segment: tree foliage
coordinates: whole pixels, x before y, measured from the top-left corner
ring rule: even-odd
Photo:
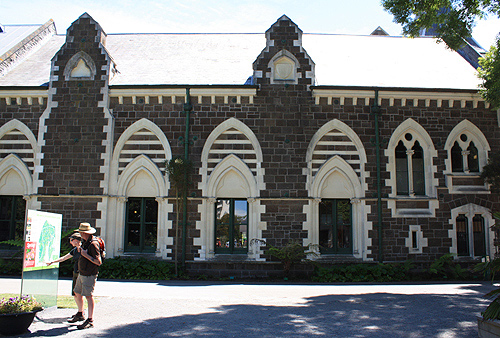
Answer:
[[[412,37],[417,37],[422,29],[432,29],[435,36],[441,38],[449,48],[456,50],[463,46],[465,38],[471,37],[472,30],[477,20],[483,19],[490,15],[500,17],[500,0],[382,0],[383,7],[394,16],[394,21],[403,26],[403,34]],[[480,63],[482,69],[478,75],[483,82],[481,88],[481,95],[495,108],[500,108],[500,52],[498,47],[500,43],[497,36],[496,46],[492,46],[490,51]]]
[[[486,101],[490,102],[493,107],[500,108],[500,38],[496,40],[496,45],[491,47],[490,51],[482,58],[479,61],[481,68],[478,69],[479,77],[484,81],[481,85],[481,95]]]
[[[490,190],[496,193],[500,192],[500,153],[492,153],[488,159],[488,163],[483,167],[483,171],[481,173],[481,179],[490,185]]]

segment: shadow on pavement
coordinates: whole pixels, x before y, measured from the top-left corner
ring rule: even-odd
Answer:
[[[479,293],[448,295],[425,294],[409,295],[378,293],[379,294],[329,295],[308,298],[308,303],[301,306],[287,306],[231,305],[214,308],[214,313],[157,318],[137,323],[123,324],[100,333],[99,337],[255,337],[263,338],[274,337],[452,337],[472,337],[477,336],[476,316],[485,308],[486,304]]]

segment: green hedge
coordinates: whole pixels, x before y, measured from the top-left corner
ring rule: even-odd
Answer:
[[[155,280],[168,280],[175,277],[174,264],[172,263],[160,260],[149,260],[142,258],[137,259],[117,257],[118,258],[106,259],[99,269],[99,278],[112,279],[132,279]]]

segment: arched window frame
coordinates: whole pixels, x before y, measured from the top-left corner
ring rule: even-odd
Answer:
[[[474,256],[474,243],[473,220],[475,216],[480,215],[484,221],[485,240],[486,246],[486,256],[492,257],[495,252],[494,240],[495,236],[494,231],[490,228],[495,222],[489,209],[485,207],[471,203],[452,209],[451,212],[451,217],[448,223],[453,227],[449,232],[449,236],[452,240],[452,244],[450,249],[450,253],[456,255],[458,254],[457,233],[457,226],[456,221],[459,216],[463,215],[467,218],[468,236],[468,248],[469,256],[460,256],[458,257],[479,258]]]
[[[490,193],[487,184],[482,183],[470,184],[463,183],[463,179],[468,179],[478,181],[483,167],[487,164],[488,156],[488,152],[491,150],[488,142],[481,130],[468,120],[464,120],[456,125],[450,133],[445,143],[445,149],[447,153],[447,157],[445,161],[446,169],[444,173],[446,178],[446,184],[451,194],[452,193],[468,194],[475,193],[482,193],[486,194]],[[452,154],[452,150],[455,145],[460,146],[461,154],[462,166],[460,171],[453,171]],[[473,143],[477,151],[479,170],[474,172],[469,169],[470,146]],[[466,139],[462,141],[462,135],[466,135]]]
[[[435,215],[435,211],[439,206],[439,201],[435,198],[437,194],[438,179],[434,178],[434,174],[437,170],[433,159],[437,156],[437,152],[429,135],[425,129],[413,119],[409,118],[399,125],[392,134],[384,154],[388,159],[386,170],[390,173],[390,178],[386,180],[386,185],[390,187],[391,191],[389,195],[388,205],[392,212],[392,217],[427,217]],[[397,190],[396,163],[396,159],[395,150],[401,140],[407,150],[409,170],[408,177],[413,175],[411,172],[413,150],[412,149],[417,141],[423,152],[423,164],[424,169],[423,176],[425,184],[425,195],[416,195],[410,186],[409,195],[398,195]],[[398,201],[414,201],[419,200],[429,203],[427,208],[418,208],[398,207]],[[411,186],[414,181],[412,177],[409,177],[408,181]],[[412,135],[410,139],[404,138],[408,134]]]
[[[300,73],[297,72],[297,70],[300,66],[300,64],[296,57],[286,49],[283,49],[277,53],[273,56],[267,66],[271,69],[270,80],[271,84],[287,83],[292,84],[298,84],[298,80]],[[280,79],[276,66],[282,62],[286,62],[293,66],[292,72],[293,72],[291,76],[286,79]]]
[[[139,196],[135,193],[133,197],[154,197],[158,203],[158,236],[156,256],[166,259],[172,259],[168,256],[172,253],[173,238],[168,236],[169,230],[173,228],[173,224],[167,215],[173,212],[173,205],[168,202],[167,194],[170,188],[170,183],[166,174],[162,172],[160,167],[147,156],[143,154],[138,154],[120,173],[119,168],[120,153],[127,141],[138,131],[143,129],[147,129],[157,137],[163,148],[166,160],[172,159],[171,148],[169,142],[164,133],[157,125],[147,119],[143,118],[130,125],[122,134],[119,138],[114,148],[110,166],[109,194],[116,197],[111,199],[107,204],[108,216],[108,223],[117,225],[106,230],[106,241],[111,244],[107,253],[112,257],[116,255],[122,255],[124,251],[124,240],[125,236],[124,231],[126,206],[130,185],[133,180],[140,172],[145,172],[150,178],[155,191],[149,191],[148,196]]]
[[[248,236],[249,242],[247,258],[254,260],[264,260],[261,256],[263,252],[257,242],[253,246],[251,239],[264,239],[261,232],[266,229],[266,222],[261,222],[261,216],[265,211],[265,206],[261,205],[258,197],[260,190],[265,190],[264,173],[262,166],[263,156],[259,141],[250,128],[236,118],[230,118],[219,125],[211,132],[204,145],[201,156],[202,165],[200,169],[201,181],[198,186],[204,197],[198,208],[202,218],[196,223],[196,227],[200,232],[200,237],[193,239],[194,245],[199,247],[199,257],[195,257],[195,260],[203,260],[215,258],[215,204],[218,198],[227,198],[248,199]],[[220,135],[233,128],[244,134],[250,142],[256,157],[256,172],[252,171],[248,165],[239,157],[231,153],[219,161],[212,171],[208,170],[208,161],[211,148]],[[237,175],[243,184],[238,195],[233,194],[229,197],[225,191],[221,196],[219,186],[226,176],[232,173]]]

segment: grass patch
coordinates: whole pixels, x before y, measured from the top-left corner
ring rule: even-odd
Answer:
[[[62,295],[58,295],[57,298],[57,308],[62,308],[77,309],[77,306],[74,300],[73,296]],[[8,298],[19,297],[19,294],[5,293],[0,293],[0,299],[4,298]]]

